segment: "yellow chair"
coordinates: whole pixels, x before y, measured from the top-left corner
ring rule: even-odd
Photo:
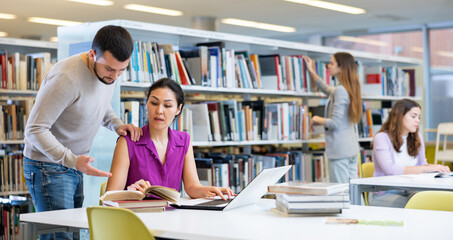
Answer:
[[[104,195],[106,191],[107,182],[103,182],[101,185],[100,190],[100,197]],[[102,206],[102,202],[100,201],[99,200],[99,205]]]
[[[374,163],[370,162],[365,163],[361,164],[361,168],[362,178],[364,178],[373,177],[374,171]],[[368,207],[369,204],[368,199],[369,194],[368,192],[364,192],[363,195],[365,203]]]
[[[453,211],[453,192],[447,191],[421,191],[423,192],[418,192],[412,196],[404,208],[413,209],[433,210],[446,211]]]
[[[441,161],[443,165],[445,161],[449,162],[453,162],[453,149],[447,149],[447,137],[453,135],[453,123],[440,123],[437,128],[437,133],[436,142],[435,153],[434,164],[437,164],[438,161]],[[439,149],[441,135],[443,135],[442,146],[442,150]]]
[[[155,239],[152,232],[150,231],[135,213],[130,210],[126,209],[110,207],[88,207],[87,212],[90,236],[90,240],[121,240],[125,239],[146,240]]]

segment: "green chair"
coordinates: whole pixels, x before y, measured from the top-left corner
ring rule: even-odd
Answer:
[[[374,171],[374,163],[370,162],[365,163],[361,164],[362,177],[364,178],[373,177]],[[369,203],[369,201],[368,196],[369,198],[369,194],[368,192],[364,192],[363,195],[365,203],[368,207]]]
[[[105,194],[106,190],[107,182],[103,182],[101,185],[100,190],[100,197],[101,197]],[[99,200],[99,205],[102,206],[102,202],[100,201]]]
[[[413,209],[433,210],[444,211],[453,211],[453,192],[447,191],[421,191],[423,192],[418,192],[412,196],[404,208]]]
[[[90,240],[122,240],[126,239],[143,240],[155,239],[152,232],[150,231],[135,213],[130,210],[126,209],[110,207],[88,207],[87,212],[90,236]]]

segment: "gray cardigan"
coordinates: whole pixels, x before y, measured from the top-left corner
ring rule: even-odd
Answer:
[[[80,53],[56,63],[43,81],[28,119],[25,131],[25,141],[24,156],[33,160],[56,163],[72,168],[76,167],[78,155],[88,155],[94,138],[101,125],[115,132],[123,123],[116,115],[110,104],[116,84],[106,85],[98,80],[83,61]]]
[[[359,151],[358,137],[356,128],[356,124],[350,123],[348,112],[350,104],[350,101],[348,93],[342,84],[335,87],[329,86],[320,79],[317,79],[316,83],[320,90],[328,96],[328,99],[325,108],[325,116],[326,120],[325,128],[326,150],[326,154],[329,159],[341,159],[351,157],[358,155]]]

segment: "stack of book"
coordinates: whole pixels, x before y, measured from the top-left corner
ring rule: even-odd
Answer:
[[[150,186],[143,191],[145,192],[137,191],[126,190],[112,191],[108,191],[102,196],[99,198],[104,206],[123,208],[129,209],[135,212],[154,212],[165,211],[165,207],[168,206],[168,202],[178,204],[180,193],[174,189],[166,187],[160,186]],[[155,196],[161,199],[147,199],[148,195]]]
[[[123,208],[125,208],[131,210],[135,212],[156,212],[165,211],[165,207],[168,206],[168,202],[166,200],[156,199],[152,199],[148,200],[120,200],[104,201],[102,202],[104,206]]]
[[[268,192],[276,194],[276,208],[280,211],[289,214],[334,214],[341,213],[342,209],[349,208],[349,192],[348,194],[349,184],[337,183],[324,183],[320,182],[310,183],[305,183],[293,181],[268,186]]]

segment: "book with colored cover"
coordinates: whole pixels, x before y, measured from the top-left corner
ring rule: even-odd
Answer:
[[[298,181],[289,181],[291,182],[286,182],[268,186],[268,191],[272,193],[277,193],[300,194],[324,195],[328,195],[347,191],[349,188],[349,184],[345,183],[334,183],[320,182],[306,183]]]
[[[146,200],[120,200],[104,201],[102,202],[104,206],[109,206],[114,207],[131,209],[136,208],[144,208],[159,207],[163,207],[168,206],[168,202],[167,200],[159,199],[150,199]]]
[[[150,186],[143,192],[139,191],[121,190],[112,191],[108,191],[99,199],[102,201],[129,200],[142,200],[148,195],[153,195],[165,200],[178,204],[178,201],[180,197],[180,193],[174,189],[162,186]]]
[[[349,201],[345,201],[325,202],[318,201],[310,202],[289,202],[285,201],[281,202],[277,201],[275,202],[290,210],[295,209],[340,209],[349,208]]]
[[[291,209],[287,208],[283,205],[277,202],[275,202],[276,206],[276,210],[288,214],[310,214],[323,215],[338,214],[342,213],[342,209],[340,208],[323,208],[295,209]]]
[[[333,202],[348,202],[349,200],[349,194],[344,192],[328,195],[320,195],[298,194],[292,194],[280,193],[276,193],[276,200],[280,202]]]

